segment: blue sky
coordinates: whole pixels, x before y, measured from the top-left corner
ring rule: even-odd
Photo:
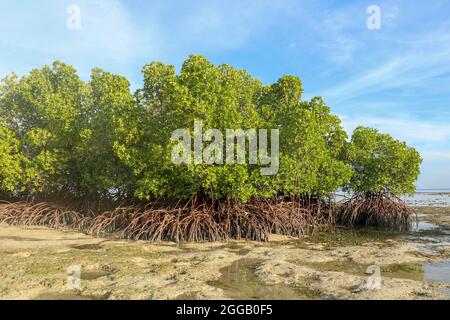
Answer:
[[[387,1],[287,0],[283,1],[249,0],[196,1],[92,0],[29,0],[13,1],[0,0],[0,75],[4,76],[14,71],[20,74],[58,59],[74,65],[83,79],[88,80],[91,68],[98,67],[127,76],[135,89],[141,84],[140,70],[144,64],[156,60],[179,66],[190,53],[201,53],[215,63],[228,63],[247,70],[265,83],[272,83],[284,74],[298,75],[303,80],[305,91],[304,98],[322,95],[335,114],[340,115],[348,132],[360,124],[378,128],[418,148],[424,159],[421,176],[418,182],[418,188],[450,188],[450,1],[439,0],[419,1]],[[69,30],[66,26],[68,5],[78,5],[81,9],[81,30]],[[371,4],[381,7],[381,30],[369,30],[366,26],[368,15],[366,11]]]

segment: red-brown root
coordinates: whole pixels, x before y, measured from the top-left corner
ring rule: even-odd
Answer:
[[[55,228],[67,227],[79,230],[95,236],[103,236],[113,234],[124,239],[156,241],[174,241],[178,242],[191,241],[223,241],[233,239],[243,239],[261,241],[267,241],[270,234],[278,234],[299,237],[313,232],[318,226],[318,221],[312,211],[303,207],[299,202],[272,202],[259,200],[246,204],[241,204],[229,202],[212,205],[203,204],[197,205],[192,201],[182,206],[164,206],[155,204],[144,206],[121,207],[111,211],[96,215],[89,213],[81,213],[48,203],[35,204],[24,202],[0,204],[0,223],[6,223],[12,225],[32,225],[47,226]]]
[[[378,193],[376,194],[358,194],[340,204],[337,211],[337,223],[348,226],[370,226],[391,228],[401,230],[408,230],[412,226],[414,219],[414,210],[399,198],[385,193]]]

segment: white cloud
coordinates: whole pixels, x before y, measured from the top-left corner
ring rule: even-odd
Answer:
[[[400,13],[400,11],[399,7],[395,6],[391,7],[387,7],[389,8],[383,10],[383,12],[382,16],[383,22],[392,23],[397,19]]]
[[[144,56],[152,59],[157,55],[158,39],[150,30],[141,30],[134,22],[132,17],[120,0],[97,0],[53,1],[22,1],[10,6],[8,10],[0,11],[0,45],[9,49],[1,54],[0,65],[0,70],[6,70],[3,74],[16,71],[22,74],[28,72],[33,68],[58,59],[74,65],[84,79],[89,78],[90,70],[93,66],[103,67],[117,73],[128,74],[135,59]],[[67,20],[70,16],[67,12],[68,5],[76,4],[81,10],[81,30],[68,30],[67,25]],[[3,65],[2,61],[8,61],[7,65]]]
[[[367,29],[367,19],[369,16],[366,10],[369,5],[357,1],[348,3],[344,2],[331,10],[329,3],[323,3],[319,2],[315,3],[304,12],[302,16],[302,24],[305,24],[312,32],[313,38],[308,40],[313,42],[312,46],[316,48],[316,53],[337,66],[350,66],[354,67],[360,62],[361,56],[367,49],[371,50],[372,40],[386,32],[396,24],[400,11],[398,7],[386,2],[382,1],[376,4],[380,6],[382,11],[382,31],[372,31]]]
[[[326,100],[335,103],[341,102],[356,98],[363,95],[374,93],[389,89],[416,87],[420,90],[427,90],[427,81],[436,78],[443,74],[450,72],[450,34],[449,30],[445,29],[420,37],[420,40],[407,42],[409,43],[402,46],[407,46],[407,54],[404,53],[405,48],[403,48],[402,53],[395,54],[378,65],[370,66],[363,72],[357,74],[347,81],[338,85],[325,90],[321,94]],[[436,88],[431,87],[430,90],[436,90]],[[445,88],[439,88],[442,90],[449,90]]]
[[[415,119],[401,118],[366,117],[355,117],[341,116],[344,127],[349,134],[359,125],[371,127],[379,129],[381,132],[390,134],[396,138],[411,144],[422,145],[445,142],[450,139],[450,125],[433,123],[427,121],[423,121]]]
[[[52,1],[36,3],[32,5],[25,3],[12,6],[10,10],[1,14],[2,24],[11,23],[8,32],[3,32],[0,41],[11,50],[15,48],[31,51],[35,54],[43,53],[62,54],[81,51],[94,48],[99,49],[106,53],[117,54],[127,51],[139,32],[133,27],[132,21],[128,15],[127,11],[118,0],[80,0],[75,4],[81,8],[81,30],[68,30],[66,22],[70,15],[66,12],[69,2]]]
[[[171,31],[176,31],[180,42],[190,47],[195,47],[199,50],[207,49],[211,51],[216,50],[224,50],[235,49],[247,45],[251,39],[262,36],[270,27],[273,23],[278,23],[284,14],[289,13],[295,2],[291,0],[283,1],[256,0],[244,1],[238,0],[220,1],[200,1],[190,4],[186,10],[173,21]],[[180,6],[177,2],[175,6]]]
[[[320,3],[315,4],[304,11],[302,17],[304,22],[312,32],[314,37],[308,41],[313,41],[316,48],[317,54],[324,56],[328,59],[337,64],[346,64],[352,62],[355,52],[360,48],[362,44],[355,34],[355,30],[360,30],[363,25],[365,15],[365,11],[361,11],[361,6],[348,6],[342,7],[337,10],[331,10],[327,9]]]
[[[67,35],[65,40],[61,39],[65,49],[57,48],[68,52],[68,50],[82,53],[87,51],[98,50],[110,56],[117,56],[123,59],[133,56],[137,48],[141,47],[139,53],[142,49],[155,50],[149,46],[149,41],[155,40],[152,34],[143,35],[135,25],[126,8],[117,0],[93,0],[88,1],[82,1],[79,5],[82,10],[82,29],[79,31],[66,31]],[[75,41],[67,47],[67,40],[73,39]]]
[[[450,185],[450,172],[448,169],[450,165],[450,151],[441,151],[444,150],[450,150],[450,125],[433,123],[425,120],[402,118],[362,117],[351,117],[341,116],[345,130],[351,135],[352,131],[358,126],[361,125],[379,129],[383,133],[389,133],[395,138],[405,142],[409,145],[415,147],[420,153],[423,159],[423,164],[421,170],[421,175],[416,185],[420,188],[448,188]]]
[[[423,157],[425,161],[444,160],[450,160],[450,152],[429,151],[424,151],[426,152],[422,152],[422,157]]]

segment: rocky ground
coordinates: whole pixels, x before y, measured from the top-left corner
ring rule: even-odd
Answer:
[[[95,238],[68,230],[53,230],[41,227],[14,227],[0,224],[0,299],[450,299],[450,283],[448,279],[450,251],[449,238],[450,222],[448,209],[432,208],[421,208],[419,217],[422,221],[415,231],[407,234],[372,229],[338,230],[300,239],[273,236],[269,243],[239,241],[215,243],[188,244],[135,242]],[[378,289],[368,286],[376,276],[367,271],[370,266],[375,271],[379,268],[382,286]],[[77,283],[75,270],[81,270],[81,283]]]

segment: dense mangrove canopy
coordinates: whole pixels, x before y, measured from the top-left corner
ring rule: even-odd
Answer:
[[[422,160],[419,153],[414,149],[409,147],[404,143],[396,140],[387,134],[381,134],[375,129],[359,127],[353,133],[352,140],[346,151],[347,155],[346,158],[348,162],[353,170],[350,187],[353,192],[380,193],[384,192],[393,195],[411,194],[415,192],[415,181],[420,173],[419,168]]]
[[[303,88],[301,80],[293,76],[284,76],[272,85],[264,85],[244,70],[238,70],[229,65],[214,66],[202,56],[192,55],[185,61],[178,75],[174,66],[156,62],[146,65],[143,70],[144,85],[133,94],[130,90],[130,82],[124,77],[94,68],[89,82],[82,81],[73,67],[58,61],[19,78],[13,74],[3,79],[0,89],[0,194],[4,197],[22,199],[33,197],[45,199],[63,197],[92,200],[109,199],[124,201],[148,201],[158,198],[173,200],[187,199],[228,200],[245,203],[252,199],[267,199],[275,197],[327,196],[339,189],[345,189],[357,193],[375,194],[385,192],[395,195],[414,192],[414,183],[419,174],[420,155],[413,149],[387,135],[368,128],[357,128],[350,141],[339,120],[319,96],[308,102],[302,98]],[[195,121],[202,121],[204,129],[279,129],[279,169],[276,175],[261,175],[262,164],[219,164],[193,163],[179,165],[170,160],[174,142],[171,137],[174,130],[188,128],[193,132]]]

